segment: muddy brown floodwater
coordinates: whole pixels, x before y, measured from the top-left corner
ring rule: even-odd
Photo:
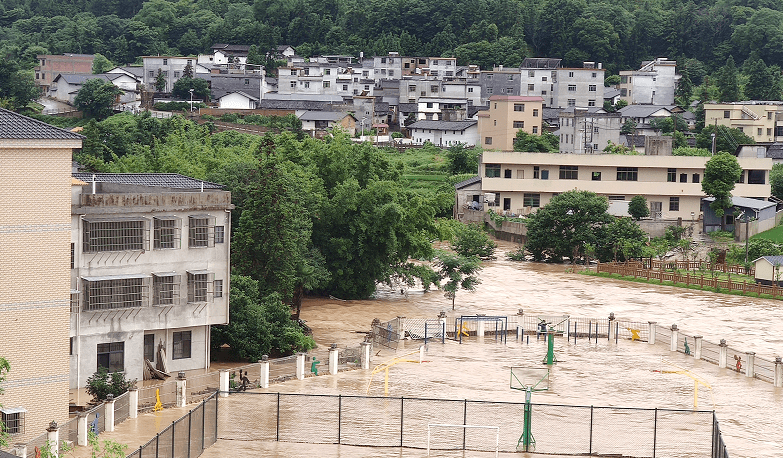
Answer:
[[[498,260],[487,263],[481,273],[482,283],[474,293],[458,292],[455,312],[441,292],[408,291],[407,295],[382,287],[375,300],[355,301],[309,298],[303,305],[302,316],[312,328],[318,345],[355,345],[362,340],[374,317],[386,321],[397,316],[435,318],[441,310],[452,316],[477,314],[514,315],[520,307],[528,314],[559,314],[604,319],[613,311],[619,320],[655,321],[664,326],[676,324],[685,332],[702,335],[713,343],[725,338],[733,348],[756,352],[757,356],[769,359],[783,353],[783,302],[603,279],[564,272],[567,266],[506,261],[504,253],[517,247],[501,242]],[[568,342],[557,338],[556,351],[560,362],[553,369],[550,391],[535,394],[534,403],[689,409],[693,403],[693,382],[685,376],[660,374],[662,356],[706,378],[713,390],[700,389],[699,408],[716,411],[731,457],[783,457],[783,389],[709,364],[641,342]],[[545,351],[543,342],[520,343],[511,338],[505,345],[488,338],[483,342],[428,344],[426,364],[399,364],[390,371],[390,396],[402,396],[523,402],[525,394],[508,389],[509,366],[539,364]],[[363,456],[424,456],[421,450],[371,449],[358,447],[230,441],[230,432],[221,431],[222,438],[203,455],[208,458],[225,455],[358,457]],[[269,391],[336,394],[365,394],[370,378],[369,371],[358,370],[331,376],[295,380],[273,386]],[[371,385],[372,395],[382,395],[382,385]],[[228,404],[248,401],[232,395]],[[390,352],[382,352],[373,362],[381,362]],[[230,407],[221,411],[230,422]],[[461,451],[437,456],[463,456]],[[420,343],[406,342],[413,349]],[[472,452],[464,456],[483,456]]]

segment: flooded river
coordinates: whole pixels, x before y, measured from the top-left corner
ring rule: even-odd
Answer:
[[[561,314],[604,319],[613,311],[619,320],[656,321],[665,327],[676,323],[684,332],[700,334],[713,343],[725,338],[732,347],[769,359],[783,353],[783,302],[618,281],[566,273],[566,266],[511,262],[500,253],[498,260],[487,263],[481,274],[482,282],[475,293],[458,292],[455,312],[441,292],[408,291],[407,296],[396,290],[383,289],[375,300],[361,301],[308,299],[303,306],[302,317],[312,327],[318,344],[356,345],[363,337],[374,317],[385,321],[397,316],[434,318],[443,310],[450,316],[484,314],[493,315],[514,315],[520,307],[527,314]],[[662,357],[692,370],[712,384],[712,390],[700,389],[699,409],[716,410],[731,457],[783,457],[783,390],[708,363],[668,351],[664,346],[631,341],[589,343],[585,338],[574,343],[556,339],[557,365],[553,367],[550,391],[534,394],[535,403],[632,407],[690,409],[693,403],[693,380],[678,374],[660,374]],[[506,344],[496,343],[492,338],[460,344],[452,342],[428,344],[425,364],[399,364],[390,371],[390,396],[401,396],[522,402],[525,393],[508,389],[510,366],[539,365],[546,350],[543,341],[519,342],[511,336]],[[231,428],[221,431],[222,439],[205,453],[206,458],[226,454],[280,456],[424,456],[421,450],[371,449],[356,447],[230,441]],[[358,370],[331,376],[295,380],[272,386],[270,391],[354,395],[365,395],[370,377],[369,371]],[[381,379],[370,385],[371,395],[383,395]],[[379,363],[391,353],[380,352],[372,362]],[[244,402],[239,396],[230,396],[228,404]],[[230,422],[231,408],[220,411],[228,416],[221,425]],[[441,453],[437,456],[462,456],[464,452]],[[511,244],[501,245],[501,251],[515,249]],[[413,350],[419,343],[406,342]],[[464,456],[483,456],[468,452]]]

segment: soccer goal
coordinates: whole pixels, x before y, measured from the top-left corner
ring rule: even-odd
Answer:
[[[495,456],[499,457],[499,426],[468,425],[458,424],[428,424],[427,445],[427,456],[430,456],[431,436],[433,428],[456,429],[463,429],[463,431],[470,429],[478,429],[495,430]]]

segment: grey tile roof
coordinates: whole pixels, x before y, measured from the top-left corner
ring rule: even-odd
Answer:
[[[422,129],[448,130],[461,131],[478,124],[476,120],[456,121],[437,121],[421,120],[410,125],[409,128],[413,129],[417,128]]]
[[[328,104],[328,102],[298,100],[274,100],[266,98],[258,101],[258,108],[265,109],[299,110],[322,110],[326,108]]]
[[[94,176],[96,182],[103,182],[117,184],[158,187],[162,187],[176,189],[200,189],[203,182],[204,190],[219,190],[225,188],[222,185],[193,178],[174,173],[96,173],[79,172],[71,174],[73,177],[88,183],[92,182]]]
[[[82,135],[44,123],[44,122],[33,119],[5,109],[0,108],[0,139],[69,139],[80,140],[84,138]]]
[[[486,111],[490,108],[487,106],[479,106],[469,105],[467,109],[467,113],[469,118],[471,118],[476,115],[479,111]]]
[[[666,110],[670,112],[670,107],[666,106],[646,105],[629,105],[618,111],[621,113],[622,117],[643,118],[651,116],[654,113],[660,110]]]
[[[60,73],[53,81],[63,80],[67,83],[73,85],[80,85],[88,80],[93,79],[101,79],[107,81],[111,81],[111,78],[103,74],[72,74]]]
[[[774,266],[778,266],[783,265],[783,256],[763,256],[753,261],[754,263],[759,260],[763,259],[767,261]]]
[[[767,148],[766,155],[767,158],[778,159],[783,159],[783,143],[775,142]]]
[[[455,184],[455,189],[457,189],[458,190],[471,185],[482,182],[482,180],[480,176],[476,176],[462,181]]]
[[[257,101],[260,99],[259,98],[248,94],[242,91],[232,91],[226,93],[219,97],[217,98],[221,98],[231,94],[237,94],[241,95],[246,98],[253,101]]]
[[[418,108],[418,104],[416,103],[399,103],[398,107],[398,111],[408,113],[413,112],[417,112]]]
[[[758,199],[748,198],[735,196],[731,196],[732,206],[748,208],[752,209],[759,210],[775,206],[775,203]],[[708,202],[712,202],[716,199],[713,197],[706,197],[701,200]]]
[[[307,111],[300,116],[300,120],[305,121],[340,121],[350,114],[343,112],[314,111]]]

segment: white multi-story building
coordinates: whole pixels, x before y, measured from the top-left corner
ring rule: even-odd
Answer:
[[[645,61],[639,70],[631,71],[619,71],[621,82],[619,86],[621,99],[631,104],[673,105],[674,101],[676,86],[681,76],[676,74],[676,62],[663,57],[650,61]]]
[[[84,387],[87,379],[101,367],[114,371],[123,371],[128,379],[143,379],[145,360],[171,372],[205,369],[209,367],[210,326],[228,323],[229,263],[231,195],[219,185],[174,174],[102,174],[74,173],[78,186],[73,186],[71,220],[71,300],[70,333],[71,341],[70,388]]]
[[[437,146],[446,147],[460,144],[468,146],[473,146],[478,144],[478,129],[476,120],[454,121],[435,121],[421,120],[410,125],[411,136],[414,144],[423,144],[429,142]]]
[[[190,65],[193,71],[193,76],[210,73],[210,69],[198,63],[196,57],[166,56],[142,56],[144,72],[143,82],[149,90],[156,87],[155,86],[159,69],[166,82],[163,92],[169,92],[174,88],[174,83],[182,77],[186,67]]]
[[[419,120],[454,121],[464,121],[467,117],[467,107],[468,103],[466,99],[454,99],[435,97],[421,97],[418,101],[417,115]]]
[[[620,113],[604,113],[602,109],[598,111],[583,109],[571,109],[562,110],[558,118],[560,127],[558,131],[560,142],[560,153],[591,154],[599,154],[611,142],[618,145],[620,141]]]

